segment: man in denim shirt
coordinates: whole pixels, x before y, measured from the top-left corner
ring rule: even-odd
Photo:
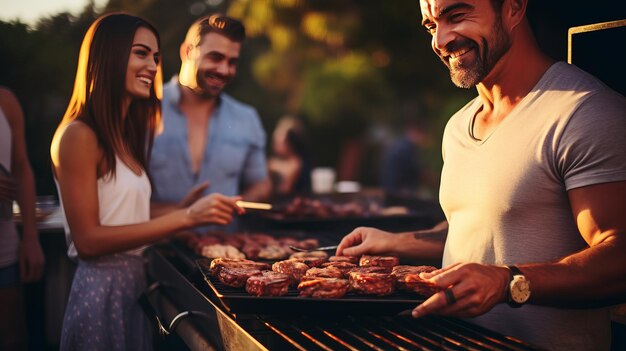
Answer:
[[[265,153],[266,134],[255,109],[236,100],[223,92],[224,87],[235,76],[241,45],[246,36],[242,22],[220,15],[213,15],[197,20],[190,28],[180,50],[182,63],[179,76],[175,76],[165,85],[163,93],[163,131],[155,138],[150,166],[153,183],[153,201],[158,212],[159,204],[177,203],[182,205],[191,197],[217,192],[227,195],[242,195],[244,199],[255,201],[266,199],[271,191],[271,185],[268,175]]]

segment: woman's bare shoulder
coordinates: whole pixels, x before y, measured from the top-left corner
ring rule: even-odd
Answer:
[[[80,121],[73,121],[58,131],[57,132],[54,138],[58,140],[58,154],[60,160],[71,160],[83,162],[86,161],[92,161],[97,162],[100,158],[100,154],[101,152],[98,143],[97,137],[93,129],[86,124]]]

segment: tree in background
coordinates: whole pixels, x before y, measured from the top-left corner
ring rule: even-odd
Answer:
[[[429,35],[421,28],[419,6],[415,0],[178,0],[111,0],[102,8],[95,8],[92,0],[77,17],[65,12],[45,18],[32,28],[18,22],[0,22],[0,83],[12,88],[24,106],[28,147],[40,194],[56,194],[50,171],[48,151],[51,137],[69,99],[81,39],[89,24],[102,12],[125,11],[145,17],[160,30],[164,79],[169,79],[179,69],[179,46],[189,25],[200,16],[215,12],[223,12],[244,22],[249,37],[242,50],[237,78],[228,86],[228,93],[258,108],[267,132],[272,131],[279,117],[287,113],[303,117],[309,129],[316,165],[338,167],[343,178],[354,178],[368,185],[377,185],[376,144],[371,141],[372,129],[384,129],[404,118],[405,105],[412,104],[419,106],[432,128],[433,147],[424,153],[426,165],[437,172],[441,166],[440,141],[444,125],[451,114],[476,94],[474,90],[459,90],[450,83],[447,70],[432,52]],[[566,29],[570,26],[622,18],[626,14],[611,10],[617,6],[597,6],[592,9],[565,0],[534,2],[531,9],[541,45],[559,59],[565,58]]]

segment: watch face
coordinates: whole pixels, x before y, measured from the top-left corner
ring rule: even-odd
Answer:
[[[524,276],[518,276],[515,276],[510,285],[510,295],[512,300],[517,303],[525,303],[529,299],[530,295],[530,283],[526,280]]]

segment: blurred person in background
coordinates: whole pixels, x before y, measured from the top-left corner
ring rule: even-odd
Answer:
[[[0,350],[20,350],[27,349],[25,314],[21,283],[35,282],[41,278],[44,272],[45,259],[39,241],[39,235],[36,228],[35,205],[35,190],[33,174],[28,159],[25,141],[23,112],[18,100],[10,90],[0,86],[0,312]],[[21,236],[18,232],[13,219],[13,201],[17,201],[20,209],[22,225]]]
[[[150,221],[150,204],[151,186],[146,169],[160,114],[160,45],[157,30],[145,20],[128,14],[114,13],[99,17],[89,28],[81,46],[73,94],[65,114],[52,140],[51,151],[53,171],[66,221],[66,235],[69,256],[78,261],[63,322],[60,350],[148,350],[152,348],[147,321],[137,301],[146,288],[143,253],[146,245],[167,237],[175,231],[207,223],[226,224],[232,221],[234,212],[243,212],[235,203],[239,198],[214,194],[201,198],[186,208],[177,208]]]
[[[609,350],[611,341],[611,321],[608,306],[626,301],[626,141],[626,99],[586,72],[564,62],[555,62],[540,50],[526,17],[527,0],[421,0],[422,25],[432,37],[431,47],[448,68],[454,85],[464,88],[476,87],[479,95],[451,117],[444,132],[442,150],[444,160],[439,199],[447,220],[434,228],[411,233],[392,234],[372,228],[357,228],[342,240],[337,250],[337,255],[390,254],[416,259],[442,258],[442,269],[421,275],[426,281],[442,289],[413,310],[414,318],[434,314],[469,318],[474,323],[550,350]]]
[[[245,39],[245,29],[240,21],[218,14],[199,19],[191,25],[184,41],[180,46],[181,68],[178,76],[174,76],[164,87],[162,108],[163,118],[163,129],[155,139],[150,165],[154,189],[152,199],[156,207],[193,199],[194,194],[208,194],[217,192],[227,195],[241,195],[245,200],[256,201],[268,199],[271,191],[271,184],[268,174],[265,153],[266,135],[257,112],[254,108],[238,101],[222,91],[235,76],[242,43]]]
[[[274,131],[272,138],[272,155],[268,162],[268,167],[273,183],[274,194],[283,194],[306,193],[311,191],[311,163],[307,139],[305,133],[304,127],[301,121],[293,117],[288,116],[280,119]]]
[[[422,150],[429,145],[429,136],[423,120],[416,117],[407,117],[403,122],[401,135],[392,141],[388,148],[384,150],[380,168],[381,184],[386,194],[397,196],[403,196],[408,197],[417,195],[419,190],[429,179],[427,175],[428,173],[424,166]]]

